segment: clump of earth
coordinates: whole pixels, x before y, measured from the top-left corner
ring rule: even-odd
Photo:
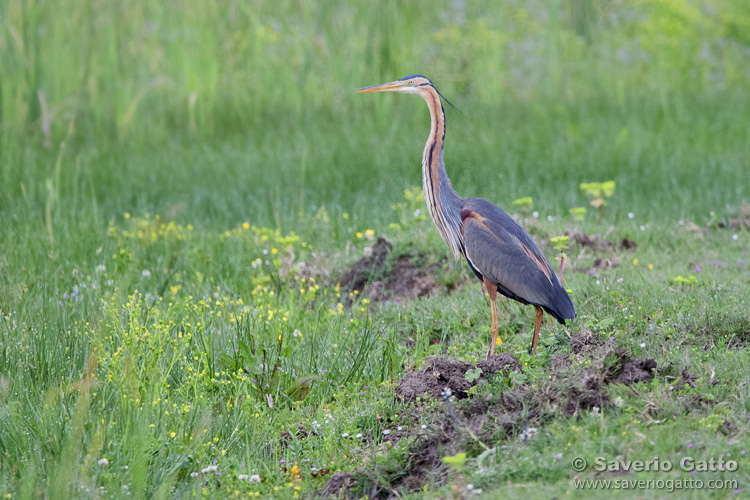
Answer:
[[[384,238],[380,236],[376,243],[369,248],[366,255],[353,264],[339,281],[340,286],[344,289],[361,293],[366,292],[368,298],[375,301],[396,300],[409,300],[430,295],[438,286],[434,275],[435,265],[421,266],[414,262],[424,259],[418,255],[400,255],[396,257],[392,256],[393,245]]]
[[[430,358],[421,369],[405,374],[394,391],[398,399],[417,408],[433,397],[442,399],[446,411],[438,415],[429,432],[405,429],[385,437],[383,444],[395,445],[407,437],[417,438],[410,447],[408,460],[388,484],[364,470],[336,473],[320,493],[325,497],[356,498],[367,495],[371,498],[396,498],[402,493],[419,490],[424,484],[440,484],[448,478],[448,466],[441,461],[443,457],[469,450],[476,450],[478,445],[474,437],[487,444],[497,441],[499,434],[508,439],[528,440],[537,430],[556,417],[574,417],[585,412],[605,411],[612,403],[608,394],[608,386],[612,384],[633,384],[652,380],[657,367],[656,360],[634,358],[623,348],[593,332],[587,330],[574,335],[571,340],[572,353],[552,355],[549,363],[550,381],[536,382],[534,386],[517,383],[510,389],[494,394],[472,395],[471,387],[491,382],[495,376],[507,377],[513,372],[522,373],[522,367],[518,359],[510,353],[501,353],[475,364],[441,358]],[[683,377],[690,384],[692,378],[688,375]],[[575,363],[584,359],[591,362]]]

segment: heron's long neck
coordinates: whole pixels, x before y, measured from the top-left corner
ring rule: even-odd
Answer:
[[[459,258],[463,253],[463,246],[461,230],[461,209],[462,199],[456,194],[447,175],[443,161],[443,146],[445,135],[445,116],[439,95],[435,89],[428,86],[425,91],[421,94],[427,103],[431,118],[431,126],[430,133],[425,146],[422,163],[423,169],[423,189],[428,210],[433,221],[441,236],[453,253],[454,257]]]

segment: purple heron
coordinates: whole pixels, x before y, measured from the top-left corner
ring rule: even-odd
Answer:
[[[531,349],[535,354],[540,330],[545,311],[561,323],[576,316],[574,305],[542,252],[525,230],[500,208],[481,198],[460,198],[452,187],[444,166],[443,156],[446,122],[440,94],[429,79],[421,75],[411,75],[389,83],[361,88],[356,92],[395,92],[419,95],[426,101],[432,122],[422,158],[423,188],[428,211],[437,230],[456,258],[465,257],[471,269],[489,293],[492,311],[491,340],[488,356],[493,354],[498,336],[497,293],[524,304],[535,306],[536,319]]]

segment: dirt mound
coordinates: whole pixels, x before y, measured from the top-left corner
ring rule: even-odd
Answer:
[[[367,283],[368,283],[375,277],[379,277],[384,271],[388,256],[392,248],[392,244],[388,242],[385,238],[379,237],[376,243],[369,248],[371,249],[368,255],[358,260],[340,280],[339,284],[346,289],[362,291]]]
[[[351,474],[343,472],[336,472],[328,481],[320,493],[323,498],[333,497],[337,498],[346,499],[354,498],[352,491],[358,484],[358,482]]]
[[[623,347],[616,347],[615,349],[608,352],[604,358],[602,365],[602,370],[606,382],[611,383],[618,383],[628,385],[641,382],[647,382],[653,380],[653,372],[657,366],[655,359],[632,359]]]
[[[626,238],[623,238],[621,242],[620,243],[620,248],[624,250],[630,250],[634,251],[637,247],[637,243],[633,241]]]
[[[729,223],[729,227],[733,229],[750,229],[750,204],[748,204],[746,200],[743,200],[739,210],[739,214],[737,216],[730,218]]]
[[[502,372],[504,376],[507,376],[510,371],[523,372],[519,361],[514,355],[507,353],[499,353],[501,354],[494,355],[478,363],[476,367],[482,369],[482,374],[487,376],[492,375],[498,372]]]
[[[583,247],[590,249],[596,252],[602,252],[612,250],[625,250],[634,251],[637,247],[637,243],[624,237],[619,243],[614,242],[606,238],[602,238],[599,234],[591,235],[578,231],[569,231],[564,234],[568,236],[571,242],[577,243]]]
[[[688,368],[685,368],[682,373],[680,378],[677,383],[675,387],[678,388],[683,388],[687,386],[694,388],[697,387],[695,383],[699,378],[697,375],[690,373]]]
[[[476,366],[460,361],[451,361],[441,358],[431,358],[422,370],[410,373],[403,377],[396,390],[396,395],[405,401],[412,401],[419,397],[441,397],[446,388],[450,389],[451,394],[459,398],[465,398],[469,389],[478,383],[480,379],[492,377],[498,371],[506,374],[510,371],[522,372],[521,365],[516,357],[508,353],[501,353],[482,361]],[[467,371],[479,369],[479,373],[470,373],[467,377]]]
[[[580,354],[589,352],[598,349],[604,345],[605,341],[599,334],[589,330],[584,330],[573,335],[570,342],[571,348],[574,354]]]
[[[558,353],[553,355],[550,360],[550,370],[553,376],[557,376],[561,375],[565,371],[572,365],[572,361],[570,356],[562,353]]]
[[[374,499],[397,498],[402,493],[418,491],[426,484],[439,485],[449,479],[448,466],[442,462],[442,457],[464,452],[477,457],[483,450],[477,441],[489,446],[500,438],[523,440],[532,439],[537,429],[560,417],[580,416],[585,413],[602,411],[611,405],[607,385],[615,383],[630,384],[651,380],[656,366],[654,359],[633,359],[624,348],[615,346],[613,341],[590,331],[583,331],[573,336],[571,343],[574,354],[554,354],[550,360],[551,379],[536,381],[534,385],[514,383],[512,389],[481,396],[468,397],[470,388],[498,372],[507,376],[510,371],[522,372],[522,368],[517,358],[509,353],[501,353],[480,362],[475,366],[465,362],[431,358],[422,370],[405,375],[396,389],[397,396],[407,402],[415,402],[418,397],[442,397],[447,386],[455,398],[444,399],[445,411],[435,414],[429,433],[419,430],[390,434],[378,447],[397,446],[405,437],[416,438],[410,443],[406,461],[393,465],[393,470],[362,470],[333,475],[321,493],[323,497],[358,498],[367,495]],[[586,363],[573,363],[577,359]]]
[[[650,382],[653,378],[653,371],[657,366],[655,359],[648,359],[642,360],[637,358],[632,361],[625,364],[623,368],[623,372],[616,378],[614,382],[629,385],[641,382]]]
[[[339,281],[340,286],[345,290],[363,292],[367,286],[367,295],[371,300],[380,301],[396,299],[410,299],[419,298],[429,295],[437,286],[435,278],[429,266],[422,267],[415,265],[413,256],[405,255],[393,258],[391,254],[393,246],[384,237],[379,237],[376,243],[367,249],[367,255],[355,262]]]

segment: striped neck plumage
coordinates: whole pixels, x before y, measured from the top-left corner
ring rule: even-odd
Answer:
[[[423,188],[428,211],[439,233],[457,259],[464,254],[464,249],[461,230],[461,206],[462,200],[453,189],[447,175],[443,161],[443,146],[445,135],[445,113],[438,92],[431,86],[426,86],[424,91],[420,93],[426,102],[430,111],[431,121],[430,134],[426,143],[423,155]]]

